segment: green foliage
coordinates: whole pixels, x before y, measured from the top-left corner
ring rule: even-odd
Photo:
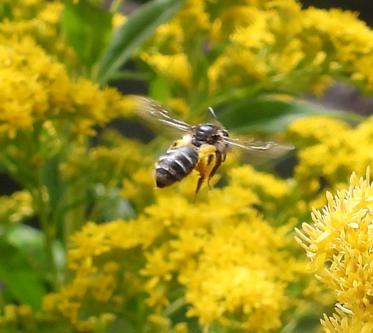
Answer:
[[[96,79],[102,85],[108,82],[113,75],[118,71],[138,48],[151,37],[155,30],[160,25],[172,17],[180,6],[181,1],[175,0],[156,0],[145,5],[128,18],[126,22],[115,31],[107,49],[101,59],[98,68]]]
[[[31,253],[31,251],[27,253],[4,239],[1,239],[0,244],[0,249],[2,257],[0,268],[0,277],[5,291],[10,300],[30,305],[35,310],[40,310],[42,298],[46,294],[46,289],[44,283],[44,272],[36,268],[38,267],[31,262],[35,259],[27,255]],[[13,232],[11,237],[21,236],[21,234],[17,234]],[[22,238],[16,240],[17,244],[22,243]],[[34,239],[33,241],[34,245],[38,240]]]
[[[132,15],[126,19],[126,21],[113,31],[112,27],[113,13],[100,7],[100,5],[87,1],[80,1],[76,3],[70,0],[66,0],[62,17],[61,26],[68,42],[74,49],[79,58],[81,66],[84,70],[84,74],[103,85],[115,77],[120,69],[141,46],[145,42],[150,38],[159,25],[170,19],[176,12],[180,6],[181,1],[169,0],[157,0],[153,1],[139,9]]]
[[[226,127],[231,129],[236,132],[247,133],[247,132],[266,133],[277,133],[283,131],[294,121],[300,118],[311,116],[328,116],[350,121],[355,124],[363,120],[364,117],[347,112],[332,110],[320,105],[313,104],[305,101],[295,100],[283,100],[273,97],[264,97],[253,100],[248,100],[234,103],[226,107],[223,112],[219,113],[219,119]]]
[[[167,81],[160,77],[157,77],[152,80],[151,81],[149,85],[149,96],[156,100],[163,102],[167,101],[172,95],[171,90],[168,85]]]
[[[11,8],[11,4],[7,1],[6,1],[1,4],[0,5],[0,14],[1,20],[5,19],[6,18],[11,18],[11,12],[12,14]]]
[[[75,3],[70,0],[66,0],[62,16],[61,25],[62,29],[66,36],[67,40],[77,53],[82,65],[89,72],[98,61],[105,50],[110,40],[112,29],[112,14],[108,11],[100,8],[89,3],[90,2],[82,1]]]

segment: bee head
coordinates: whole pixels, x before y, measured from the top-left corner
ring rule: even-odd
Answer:
[[[209,123],[206,123],[195,126],[195,139],[200,142],[205,142],[211,144],[213,144],[219,141],[224,137],[228,137],[229,136],[228,131],[221,127],[214,124]]]

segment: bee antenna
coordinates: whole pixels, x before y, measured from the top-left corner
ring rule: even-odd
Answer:
[[[217,119],[217,117],[212,107],[208,107],[208,110],[212,116],[216,119]]]

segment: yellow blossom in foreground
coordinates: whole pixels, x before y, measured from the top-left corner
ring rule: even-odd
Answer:
[[[103,311],[110,309],[104,304],[120,297],[125,308],[134,296],[147,295],[145,305],[149,315],[147,326],[155,325],[159,331],[171,330],[171,321],[164,314],[179,308],[191,319],[199,322],[201,328],[217,324],[227,328],[253,329],[268,332],[281,326],[281,314],[289,307],[286,289],[289,283],[294,280],[298,267],[298,262],[290,257],[289,249],[288,226],[272,227],[255,208],[260,201],[253,189],[258,189],[259,196],[267,195],[279,198],[287,194],[287,185],[269,175],[260,176],[251,167],[233,168],[229,185],[211,190],[208,196],[202,196],[194,203],[178,193],[188,190],[192,194],[196,179],[192,176],[185,179],[178,190],[174,188],[163,191],[154,190],[153,197],[154,203],[147,206],[139,217],[128,221],[117,220],[102,225],[88,224],[72,238],[72,245],[69,251],[69,265],[74,273],[73,279],[58,292],[50,295],[45,300],[45,309],[54,313],[59,313],[77,323],[77,318],[84,322],[85,305],[80,302],[91,295]],[[113,257],[122,258],[114,271],[101,269],[111,264]],[[131,291],[124,282],[128,278],[136,287]],[[124,278],[117,274],[122,271],[131,273]],[[121,310],[114,307],[113,312],[121,317]],[[143,173],[140,177],[152,179],[150,174]],[[255,178],[254,184],[249,183]]]
[[[280,322],[279,314],[286,308],[287,301],[284,290],[287,280],[291,279],[292,273],[291,269],[281,272],[273,265],[274,261],[282,268],[288,258],[276,250],[284,246],[284,236],[256,218],[250,222],[234,225],[220,225],[215,227],[211,235],[206,234],[205,239],[201,246],[199,259],[195,263],[186,261],[186,267],[181,271],[180,282],[187,287],[186,300],[192,304],[192,308],[188,311],[188,315],[197,315],[202,325],[208,325],[216,321],[220,322],[227,326],[240,326],[247,329],[265,331],[279,326]],[[173,245],[181,252],[188,243]]]
[[[302,227],[303,231],[297,230],[297,240],[305,250],[319,279],[327,285],[330,289],[334,290],[337,301],[336,306],[337,312],[331,317],[325,316],[322,324],[326,333],[367,333],[373,331],[373,304],[372,300],[373,276],[373,185],[370,181],[368,167],[366,179],[360,178],[353,174],[350,180],[350,187],[346,190],[338,191],[335,196],[327,192],[327,205],[320,211],[315,209],[312,214],[313,224],[304,223]]]

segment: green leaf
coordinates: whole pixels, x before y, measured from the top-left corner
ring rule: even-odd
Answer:
[[[129,71],[123,70],[125,71],[117,71],[111,78],[111,80],[119,81],[123,80],[142,81],[146,81],[150,79],[151,77],[150,73],[145,73],[134,71]]]
[[[152,36],[157,27],[171,18],[175,14],[179,7],[181,2],[180,0],[155,0],[143,6],[128,18],[126,22],[115,31],[111,41],[99,64],[96,80],[102,85],[108,82],[118,69],[128,60],[135,50],[141,46],[146,40]]]
[[[122,198],[119,194],[119,190],[115,188],[107,189],[101,184],[97,184],[94,189],[94,193],[95,199],[96,204],[94,208],[95,212],[96,213],[94,217],[99,220],[109,221],[121,218],[128,218],[132,217],[136,214],[127,199]]]
[[[6,238],[9,243],[17,248],[26,255],[30,255],[29,259],[31,262],[35,260],[40,261],[41,257],[45,257],[44,253],[43,242],[43,233],[39,230],[23,224],[18,224],[13,227],[11,231],[7,234]]]
[[[81,62],[82,62],[88,70],[98,61],[102,53],[109,43],[112,30],[112,13],[82,0],[75,4],[70,0],[66,0],[61,23],[62,31],[64,32],[69,43],[75,50]]]
[[[165,80],[161,77],[157,76],[150,82],[149,89],[149,96],[155,100],[159,101],[160,102],[164,102],[171,97],[171,90],[169,85],[166,80]]]
[[[3,238],[0,241],[0,251],[1,255],[0,266],[0,279],[4,293],[13,300],[26,304],[28,304],[35,310],[39,310],[41,307],[41,301],[45,291],[44,283],[41,271],[33,270],[29,263],[28,258],[18,249],[9,243]]]
[[[3,21],[5,19],[11,19],[12,17],[12,5],[7,1],[1,4],[0,5],[0,21]]]
[[[218,115],[219,120],[229,129],[239,132],[275,133],[286,129],[291,122],[299,118],[315,115],[321,115],[334,117],[354,123],[364,120],[364,117],[348,112],[328,109],[321,105],[315,104],[309,102],[297,100],[292,100],[286,101],[268,97],[254,100],[247,100],[230,106]]]

